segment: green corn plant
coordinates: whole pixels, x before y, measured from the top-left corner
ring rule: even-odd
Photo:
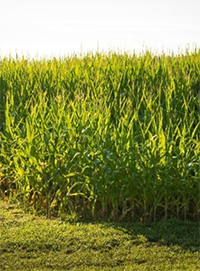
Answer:
[[[152,221],[171,218],[198,220],[199,205],[200,123],[200,98],[199,94],[200,82],[200,52],[197,48],[194,52],[177,55],[154,55],[148,51],[140,55],[134,55],[111,53],[107,54],[89,54],[81,58],[76,55],[62,59],[19,59],[5,58],[0,60],[0,187],[2,196],[14,195],[23,201],[25,205],[33,205],[36,210],[45,212],[48,217],[65,212],[78,212],[81,216],[113,220]]]

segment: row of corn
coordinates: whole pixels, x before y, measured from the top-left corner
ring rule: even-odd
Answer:
[[[26,59],[0,58],[0,191],[4,198],[15,197],[21,200],[25,206],[32,206],[39,212],[46,212],[47,216],[75,213],[84,218],[97,218],[109,220],[153,221],[171,218],[198,220],[200,210],[200,50],[177,55],[154,55],[148,51],[140,55],[117,54],[113,52],[108,54],[97,53],[79,57],[75,55],[61,59]]]

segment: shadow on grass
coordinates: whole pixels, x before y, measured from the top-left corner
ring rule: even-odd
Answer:
[[[149,245],[167,246],[176,245],[186,250],[192,251],[196,251],[200,252],[200,222],[180,221],[176,219],[171,219],[164,221],[160,221],[151,223],[133,222],[105,222],[99,220],[93,221],[89,221],[82,219],[75,214],[70,216],[59,217],[62,222],[77,226],[77,224],[88,226],[86,225],[93,224],[101,225],[104,229],[112,229],[117,230],[120,232],[128,234],[132,240],[138,240],[139,245],[142,237]],[[10,215],[9,217],[12,217],[11,221],[12,225],[15,223],[20,223],[19,219],[26,214],[22,212],[22,209],[18,209],[15,205],[8,205],[5,202],[4,207]],[[57,219],[55,217],[55,222]],[[14,214],[13,218],[12,214]]]
[[[113,223],[108,223],[107,226],[120,230],[129,234],[129,235],[133,235],[133,238],[140,236],[144,236],[147,241],[151,243],[155,243],[158,245],[163,245],[168,246],[173,245],[177,245],[181,247],[186,250],[195,251],[200,251],[200,222],[195,222],[179,221],[174,219],[170,219],[170,220],[151,223],[150,224],[138,223],[127,223],[123,222]]]

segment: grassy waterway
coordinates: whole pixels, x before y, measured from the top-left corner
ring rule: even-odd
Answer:
[[[25,212],[17,203],[10,203],[0,200],[0,271],[6,270],[10,271],[19,270],[43,271],[80,270],[101,270],[105,271],[112,270],[171,270],[169,271],[181,270],[194,271],[200,269],[200,227],[199,223],[191,222],[181,222],[177,220],[172,220],[157,222],[149,224],[139,223],[83,223],[75,218],[69,217],[65,220],[59,219],[50,219]]]

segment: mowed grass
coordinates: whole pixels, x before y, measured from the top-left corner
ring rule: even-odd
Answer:
[[[0,203],[0,239],[1,243],[0,250],[0,271],[6,270],[10,271],[19,270],[43,271],[80,270],[144,270],[183,270],[192,271],[199,270],[200,266],[200,232],[199,223],[191,222],[181,222],[177,220],[172,220],[148,224],[144,223],[84,223],[72,217],[67,220],[55,219],[47,219],[42,216],[37,216],[23,211],[16,202],[12,204],[1,200]]]

